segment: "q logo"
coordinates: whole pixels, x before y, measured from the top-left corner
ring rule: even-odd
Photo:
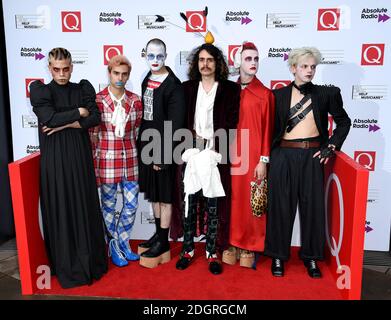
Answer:
[[[37,80],[42,81],[40,82],[44,83],[44,79],[40,78],[29,78],[25,79],[25,87],[26,97],[29,98],[30,96],[30,87],[31,83]]]
[[[104,45],[103,49],[104,57],[104,65],[108,65],[109,62],[111,58],[117,55],[122,55],[123,53],[123,46],[121,45]]]
[[[62,20],[62,32],[81,32],[82,28],[81,27],[81,12],[79,11],[73,11],[71,12],[61,12]]]
[[[331,173],[328,179],[325,190],[325,213],[326,211],[325,220],[325,231],[328,245],[330,249],[331,254],[335,257],[338,268],[342,267],[341,266],[339,255],[341,249],[343,237],[344,225],[344,207],[343,194],[341,185],[340,181],[338,177],[335,173]],[[330,233],[329,221],[328,217],[329,213],[328,209],[329,205],[329,194],[330,186],[332,181],[334,181],[336,185],[338,194],[339,208],[339,228],[338,245],[334,236]]]
[[[333,132],[334,122],[333,117],[329,115],[328,118],[328,131],[329,137],[331,137]]]
[[[281,88],[288,86],[291,82],[290,80],[271,80],[270,85],[271,90],[273,90]]]
[[[206,18],[203,11],[186,11],[187,24],[186,25],[186,32],[205,32],[206,30]]]
[[[340,9],[336,8],[332,8],[330,9],[319,9],[318,12],[318,23],[317,30],[320,31],[337,31],[339,30],[340,22]]]
[[[363,166],[370,171],[374,171],[375,169],[376,152],[374,151],[355,151],[354,156],[354,160],[358,163]]]
[[[234,65],[235,55],[237,51],[241,46],[242,45],[229,45],[228,48],[228,66],[232,66]]]
[[[363,44],[362,46],[361,65],[383,65],[385,44]]]

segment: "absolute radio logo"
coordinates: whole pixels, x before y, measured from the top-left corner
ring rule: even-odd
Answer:
[[[374,171],[375,170],[376,152],[374,151],[355,151],[354,154],[354,160],[358,163],[363,166],[370,171]]]
[[[42,54],[42,48],[36,47],[22,47],[20,51],[20,56],[26,58],[34,58],[34,60],[42,60],[45,56],[46,55]]]
[[[279,29],[298,28],[300,24],[301,16],[299,13],[267,13],[266,18],[266,27],[269,29]]]
[[[282,58],[284,62],[285,61],[288,60],[289,54],[289,52],[293,49],[289,48],[277,48],[273,47],[275,48],[269,48],[268,54],[268,58]]]
[[[253,20],[249,17],[250,13],[250,12],[245,10],[243,11],[227,11],[225,21],[230,22],[236,22],[241,23],[241,25],[245,24],[246,25],[252,22]]]
[[[387,14],[388,10],[387,8],[363,8],[361,12],[361,20],[365,20],[376,21],[379,23],[381,22],[383,23],[389,20],[390,16]]]
[[[370,227],[371,222],[370,221],[366,221],[365,224],[365,232],[368,233],[374,230],[372,227]]]
[[[99,22],[104,23],[109,23],[114,25],[115,26],[120,26],[126,21],[121,18],[122,17],[122,13],[116,12],[100,12],[99,17]]]
[[[234,66],[234,58],[236,53],[241,46],[242,45],[229,45],[228,48],[228,66]]]
[[[186,16],[187,20],[186,27],[186,32],[204,32],[206,31],[207,21],[204,11],[186,11]]]
[[[31,83],[37,80],[42,81],[40,82],[44,83],[44,79],[42,78],[26,78],[25,81],[25,89],[26,97],[29,98],[30,98],[30,87]]]
[[[104,45],[103,48],[103,53],[104,65],[108,65],[109,62],[111,58],[117,55],[122,55],[123,53],[123,46],[121,45]]]
[[[373,132],[373,133],[381,129],[378,125],[378,120],[376,119],[361,119],[357,118],[353,120],[352,128],[357,129],[363,129],[369,132]]]
[[[291,80],[271,80],[270,85],[270,89],[273,90],[281,88],[288,86],[291,82]]]
[[[353,85],[352,90],[352,99],[355,100],[362,100],[366,101],[377,100],[386,100],[387,98],[388,93],[388,89],[387,85]]]
[[[82,27],[81,12],[79,11],[63,11],[62,13],[61,11],[62,23],[62,32],[80,32],[82,31]]]
[[[361,61],[361,65],[376,66],[383,65],[384,59],[384,52],[385,44],[363,44],[362,46]]]
[[[318,17],[317,30],[320,31],[339,31],[340,29],[340,19],[341,13],[339,8],[329,8],[325,9],[318,9]]]
[[[40,150],[39,145],[27,145],[26,148],[26,154],[31,154],[37,152],[41,151]]]

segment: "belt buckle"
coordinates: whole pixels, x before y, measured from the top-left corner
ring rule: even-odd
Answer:
[[[309,147],[309,141],[307,140],[305,141],[303,141],[304,146],[303,147],[304,149],[308,149]]]

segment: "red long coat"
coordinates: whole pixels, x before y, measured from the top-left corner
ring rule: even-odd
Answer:
[[[96,102],[101,114],[101,124],[90,130],[96,176],[98,185],[105,183],[117,183],[121,181],[125,171],[126,173],[125,178],[129,181],[138,181],[138,165],[136,141],[142,117],[142,104],[139,96],[127,90],[125,96],[125,110],[128,120],[125,129],[125,135],[122,139],[115,136],[115,126],[111,124],[111,121],[114,110],[114,105],[107,88],[100,92],[96,96]],[[96,143],[93,135],[98,135],[98,140]]]
[[[255,217],[252,213],[250,203],[250,182],[254,180],[254,170],[260,160],[260,156],[270,156],[271,141],[272,137],[274,118],[274,97],[271,90],[267,88],[255,77],[245,89],[241,91],[238,131],[234,143],[231,147],[232,175],[231,221],[230,224],[230,244],[237,247],[253,251],[264,251],[264,245],[266,221],[265,214],[261,218]],[[244,137],[242,142],[240,130],[249,129],[249,144],[248,151],[241,155],[240,152],[242,145],[246,141]],[[248,160],[248,169],[238,175],[234,172],[237,168],[246,163]]]

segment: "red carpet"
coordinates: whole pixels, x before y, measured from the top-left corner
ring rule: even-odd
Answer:
[[[197,243],[196,248],[196,258],[187,270],[181,271],[175,268],[181,248],[181,243],[173,242],[171,246],[171,261],[154,269],[149,269],[142,267],[136,262],[131,262],[128,266],[121,268],[116,267],[110,263],[109,270],[106,275],[92,285],[69,289],[62,289],[54,276],[52,279],[52,290],[40,290],[37,294],[65,295],[76,296],[113,297],[135,299],[191,300],[261,300],[290,299],[309,300],[342,299],[332,274],[324,263],[319,264],[323,274],[323,279],[311,279],[307,274],[306,270],[297,254],[299,248],[292,248],[292,254],[289,263],[285,264],[285,276],[281,278],[276,278],[271,275],[270,268],[271,259],[262,256],[258,262],[256,270],[240,267],[239,264],[232,266],[224,264],[223,274],[215,276],[209,272],[204,253],[204,243]],[[136,242],[132,242],[132,248],[136,251]]]

